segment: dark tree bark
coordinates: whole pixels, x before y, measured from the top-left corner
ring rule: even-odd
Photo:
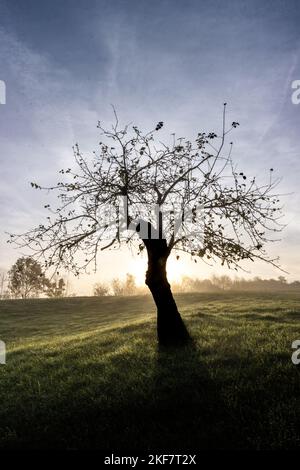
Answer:
[[[150,290],[157,308],[157,332],[159,344],[164,346],[173,345],[179,345],[186,344],[191,339],[189,334],[177,308],[177,306],[172,294],[171,288],[167,278],[166,266],[168,257],[170,252],[165,239],[148,239],[143,240],[147,250],[148,256],[148,268],[146,274],[146,284]]]

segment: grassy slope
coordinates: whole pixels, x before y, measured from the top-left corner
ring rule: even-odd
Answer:
[[[112,298],[85,298],[58,300],[0,301],[0,338],[6,342],[8,350],[7,366],[0,366],[0,447],[8,448],[53,447],[110,449],[116,452],[123,449],[176,451],[181,452],[188,449],[225,448],[296,448],[300,442],[300,368],[291,363],[291,342],[300,338],[300,295],[292,294],[184,294],[177,296],[179,306],[196,342],[196,347],[180,351],[159,351],[156,342],[154,309],[150,297]]]

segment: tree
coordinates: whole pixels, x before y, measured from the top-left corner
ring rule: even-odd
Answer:
[[[279,283],[281,284],[285,284],[287,283],[287,279],[283,276],[279,276],[278,279]]]
[[[46,288],[45,292],[48,297],[55,298],[61,298],[66,296],[66,289],[67,287],[64,279],[62,278],[58,278],[56,277],[52,282],[49,280],[46,281]]]
[[[126,274],[126,278],[125,280],[121,280],[117,278],[114,278],[111,283],[111,287],[113,292],[113,295],[117,296],[124,295],[122,296],[127,296],[134,295],[138,293],[138,288],[137,288],[135,279],[134,275],[133,275],[129,273]]]
[[[124,293],[124,286],[120,279],[116,278],[114,278],[111,283],[112,291],[114,296],[126,295]]]
[[[226,275],[219,276],[215,276],[215,274],[212,279],[212,283],[219,288],[223,290],[226,290],[231,288],[232,286],[232,281],[230,277]]]
[[[20,257],[12,267],[9,272],[9,289],[11,293],[14,297],[20,297],[24,299],[37,296],[41,292],[46,288],[47,284],[47,280],[40,264],[34,259],[30,257]]]
[[[76,169],[60,170],[64,180],[50,188],[43,188],[35,183],[31,183],[34,188],[57,191],[60,203],[56,210],[46,206],[51,211],[47,222],[22,235],[12,236],[12,241],[21,246],[28,246],[45,259],[45,266],[56,269],[60,266],[72,270],[78,275],[92,264],[96,270],[98,255],[104,250],[117,248],[123,243],[132,245],[147,253],[148,263],[145,281],[151,292],[157,308],[157,323],[158,339],[161,344],[184,343],[189,340],[189,335],[179,313],[168,282],[166,269],[167,261],[172,250],[182,251],[190,254],[196,263],[198,259],[210,262],[219,259],[222,265],[237,269],[244,260],[264,260],[278,267],[278,259],[268,258],[264,246],[270,239],[269,233],[283,230],[279,220],[280,211],[278,195],[274,192],[279,180],[273,178],[273,168],[265,184],[261,184],[254,178],[248,178],[245,173],[237,170],[232,161],[232,143],[227,145],[226,136],[240,124],[234,122],[226,128],[226,102],[223,109],[222,128],[220,135],[214,132],[199,132],[193,142],[173,136],[170,143],[155,142],[155,136],[164,125],[160,121],[152,132],[145,133],[135,126],[120,127],[117,114],[112,129],[105,129],[99,121],[98,126],[101,136],[101,141],[93,159],[84,158],[77,143],[74,148]],[[77,254],[80,250],[85,254],[83,264]]]
[[[124,287],[124,291],[125,295],[135,295],[137,292],[137,288],[135,278],[133,274],[127,273]]]
[[[93,292],[94,296],[98,296],[101,297],[109,295],[109,287],[104,283],[97,282],[94,286]]]

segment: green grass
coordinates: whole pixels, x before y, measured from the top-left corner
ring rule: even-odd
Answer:
[[[160,350],[156,344],[155,310],[150,297],[112,298],[78,298],[55,300],[0,301],[0,339],[5,341],[7,346],[7,365],[0,365],[0,448],[99,448],[116,452],[128,450],[152,451],[176,451],[210,449],[263,449],[298,448],[300,443],[300,367],[291,363],[291,342],[300,338],[300,293],[244,294],[225,293],[221,294],[182,294],[177,296],[178,304],[196,345],[180,350]]]

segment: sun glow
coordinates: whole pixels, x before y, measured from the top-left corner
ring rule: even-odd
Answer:
[[[176,257],[171,255],[171,256],[168,261],[167,266],[167,270],[168,278],[171,283],[174,282],[180,282],[182,277],[188,273],[188,268],[186,262],[183,260],[177,260]]]
[[[171,255],[167,263],[167,272],[168,278],[171,283],[178,282],[181,280],[182,276],[187,275],[188,271],[189,272],[187,264],[184,260],[177,260],[176,257]],[[145,277],[147,268],[147,261],[145,257],[141,257],[143,258],[131,260],[133,261],[128,264],[128,272],[133,275],[134,275],[136,279],[136,283],[139,285],[144,285],[145,281]]]

